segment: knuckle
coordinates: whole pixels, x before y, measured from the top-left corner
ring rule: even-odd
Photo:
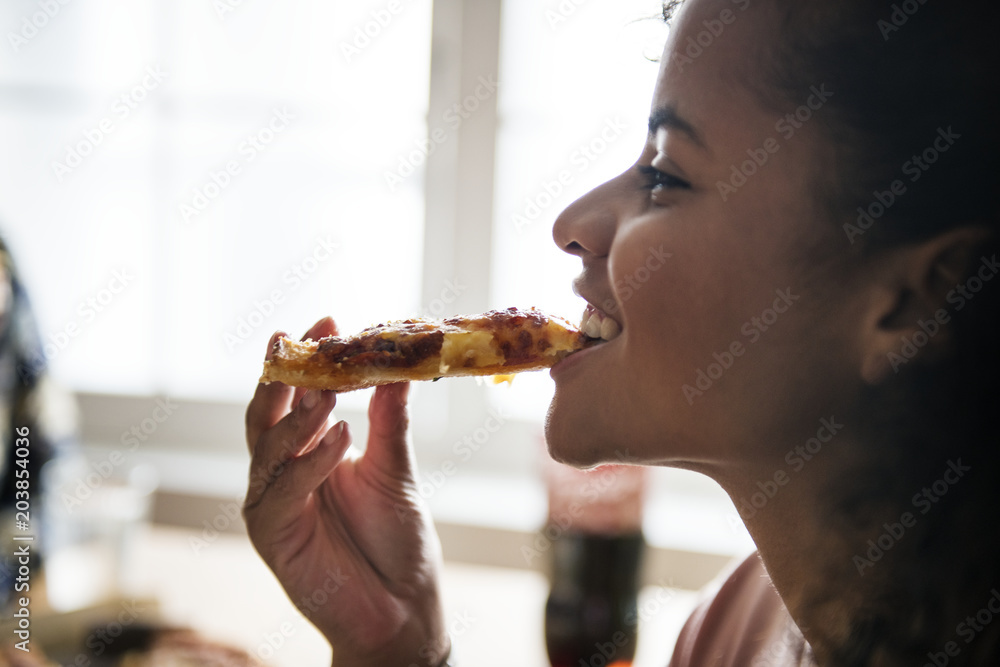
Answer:
[[[283,494],[293,488],[292,479],[293,475],[289,463],[284,463],[275,472],[269,486],[277,494]]]
[[[254,402],[251,401],[244,414],[244,424],[245,430],[248,435],[248,442],[250,435],[254,429],[255,421],[255,409]]]

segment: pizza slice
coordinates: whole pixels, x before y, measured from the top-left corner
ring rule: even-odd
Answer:
[[[344,392],[389,383],[412,380],[432,380],[444,377],[508,374],[550,367],[569,354],[596,342],[567,321],[535,309],[510,309],[490,311],[479,315],[451,317],[443,320],[419,318],[377,325],[348,338],[334,337],[301,341],[279,338],[271,359],[265,362],[261,382],[277,381],[293,386]]]

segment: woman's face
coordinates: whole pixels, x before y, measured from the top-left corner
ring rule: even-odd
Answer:
[[[600,318],[614,319],[622,331],[615,339],[568,358],[551,371],[557,386],[546,428],[551,453],[559,460],[585,466],[624,457],[647,463],[665,463],[704,470],[788,451],[786,440],[801,442],[815,434],[821,418],[832,416],[857,389],[859,360],[851,334],[861,311],[841,264],[849,255],[850,242],[817,204],[816,189],[832,149],[821,128],[826,100],[836,93],[817,81],[810,94],[781,112],[766,108],[745,82],[745,72],[762,65],[777,17],[766,3],[741,0],[689,0],[675,19],[664,51],[652,103],[650,132],[637,164],[568,207],[554,224],[554,240],[560,248],[581,258],[583,269],[574,286]],[[604,330],[613,337],[616,326],[608,324]]]

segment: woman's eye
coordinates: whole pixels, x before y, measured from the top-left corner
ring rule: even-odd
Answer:
[[[644,177],[646,182],[644,187],[649,190],[655,195],[666,190],[679,189],[690,189],[690,184],[674,176],[659,170],[651,166],[639,166],[638,170]]]

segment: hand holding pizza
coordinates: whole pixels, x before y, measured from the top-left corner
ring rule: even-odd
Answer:
[[[378,386],[369,407],[370,432],[366,453],[358,459],[343,458],[352,440],[346,422],[330,426],[327,421],[337,399],[334,392],[294,389],[279,382],[259,385],[246,413],[247,438],[252,458],[244,515],[252,543],[295,603],[334,646],[334,666],[378,665],[384,667],[439,664],[450,650],[441,610],[439,590],[440,546],[429,517],[420,504],[414,481],[415,466],[409,445],[406,406],[408,383]],[[304,338],[318,338],[337,334],[333,321],[326,317],[311,328]],[[268,344],[269,358],[279,333]]]

